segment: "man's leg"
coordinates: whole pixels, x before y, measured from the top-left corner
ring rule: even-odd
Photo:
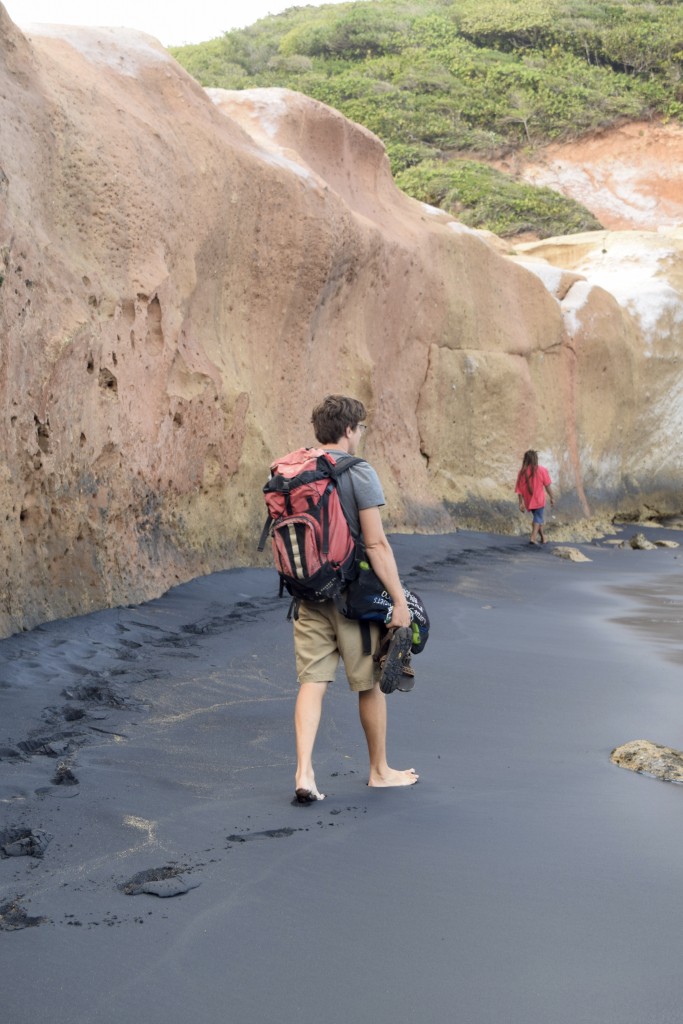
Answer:
[[[412,786],[419,778],[414,769],[404,770],[396,770],[389,767],[386,758],[386,732],[387,726],[386,699],[377,681],[371,690],[359,691],[359,712],[362,726],[365,733],[369,753],[370,769],[368,785],[374,787]]]
[[[321,717],[323,700],[327,689],[327,682],[305,682],[300,685],[295,706],[295,728],[297,765],[295,779],[295,790],[308,792],[317,799],[323,799],[324,795],[319,792],[316,785],[312,762],[313,749]]]
[[[306,793],[309,800],[322,799],[324,795],[317,789],[312,763],[313,750],[321,717],[323,701],[329,681],[334,679],[339,659],[339,655],[333,621],[334,605],[330,602],[319,605],[310,605],[306,602],[301,602],[298,617],[294,622],[294,643],[299,687],[294,716],[297,763],[295,778],[295,786],[299,802],[307,802]]]

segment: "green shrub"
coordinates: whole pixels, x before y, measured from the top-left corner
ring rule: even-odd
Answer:
[[[359,3],[350,5],[337,15],[335,11],[322,20],[296,27],[287,33],[280,42],[280,52],[284,55],[301,54],[309,56],[338,56],[353,60],[396,51],[400,37],[401,30],[376,3]]]
[[[434,156],[434,151],[432,147],[422,144],[389,143],[387,147],[387,152],[391,163],[392,171],[395,175],[402,171],[415,166]]]
[[[524,47],[535,48],[551,44],[554,40],[554,25],[559,6],[556,0],[476,0],[472,2],[466,1],[456,5],[455,17],[462,35],[479,46],[498,48],[502,50],[517,50]]]
[[[504,238],[531,232],[542,238],[600,229],[601,225],[592,214],[579,204],[547,188],[539,188],[517,181],[487,165],[472,161],[442,161],[428,160],[395,175],[397,185],[414,198],[447,211],[469,226],[489,230]]]

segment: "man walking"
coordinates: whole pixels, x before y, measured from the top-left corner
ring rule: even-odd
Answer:
[[[324,799],[316,784],[312,761],[313,751],[327,686],[334,678],[341,656],[351,690],[359,694],[359,715],[366,738],[370,763],[368,785],[374,787],[411,786],[419,779],[414,769],[397,770],[388,766],[386,753],[387,701],[379,686],[380,670],[372,655],[364,652],[362,636],[358,622],[345,618],[332,601],[317,603],[302,601],[294,625],[294,641],[299,690],[295,707],[295,725],[297,764],[295,779],[296,800],[301,804]],[[352,533],[362,539],[370,564],[394,603],[390,627],[408,627],[411,619],[392,550],[384,532],[379,509],[385,502],[381,484],[375,471],[366,461],[353,465],[340,476],[338,483],[340,501]],[[355,455],[364,431],[365,408],[360,401],[345,396],[329,395],[313,410],[312,421],[318,443],[335,456]],[[379,625],[370,623],[373,650],[378,641]]]

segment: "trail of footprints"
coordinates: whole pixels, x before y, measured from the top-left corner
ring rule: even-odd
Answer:
[[[113,888],[127,896],[149,895],[159,898],[174,898],[185,894],[202,884],[195,874],[207,865],[201,862],[196,864],[172,862],[159,867],[150,868],[137,873],[125,881],[115,881]],[[16,931],[45,924],[93,928],[101,925],[111,927],[132,923],[140,925],[154,914],[152,910],[130,916],[116,914],[108,910],[101,920],[82,921],[73,914],[65,913],[61,921],[54,921],[48,918],[31,914],[27,907],[32,901],[22,893],[16,893],[10,897],[0,898],[0,931]],[[25,856],[39,860],[43,858],[52,836],[41,830],[16,829],[0,831],[0,857]],[[311,825],[295,827],[287,826],[257,831],[246,828],[241,832],[226,836],[226,850],[238,849],[250,843],[291,837],[298,833],[310,832],[312,828],[324,830],[339,823],[318,817]],[[346,808],[332,808],[326,813],[330,817],[336,817],[346,812],[355,815],[368,813],[366,807],[347,806]],[[212,858],[210,864],[220,863],[221,858]]]
[[[244,622],[256,621],[263,612],[263,602],[239,601],[228,611],[183,626],[175,633],[154,624],[135,620],[114,625],[118,635],[109,642],[92,641],[100,649],[87,657],[93,663],[101,653],[108,667],[102,672],[73,658],[74,641],[58,640],[51,654],[68,666],[63,676],[71,675],[74,681],[60,691],[65,703],[44,708],[42,725],[31,730],[23,739],[0,747],[0,765],[25,762],[35,757],[48,757],[56,761],[50,785],[34,791],[37,798],[52,794],[76,796],[79,785],[75,761],[79,748],[93,740],[93,733],[124,735],[112,728],[111,715],[121,711],[142,712],[150,706],[119,689],[134,690],[137,683],[158,677],[162,673],[145,665],[165,649],[175,657],[199,657],[191,651],[206,637],[214,636]],[[124,881],[117,880],[112,888],[125,895],[136,896],[144,894],[166,899],[183,895],[202,884],[194,875],[204,864],[171,863],[143,871]],[[102,920],[82,921],[67,913],[59,923],[31,912],[31,898],[26,893],[0,894],[0,931],[15,931],[47,924],[77,927],[117,926],[128,923],[142,924],[153,912],[129,917],[106,912]],[[44,860],[54,836],[46,830],[16,822],[0,832],[0,859],[30,857],[36,867]],[[336,823],[318,818],[312,825],[253,831],[249,829],[226,836],[226,851],[257,841],[287,838],[315,827],[322,830]],[[33,670],[38,674],[46,672],[45,665],[21,647],[8,661],[21,661],[23,670]],[[131,628],[147,633],[144,644],[125,636]],[[332,818],[343,813],[341,807],[327,812]],[[112,660],[131,667],[111,668]],[[360,809],[347,807],[349,813]]]

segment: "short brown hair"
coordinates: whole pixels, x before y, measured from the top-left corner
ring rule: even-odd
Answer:
[[[356,399],[340,395],[328,395],[313,411],[311,421],[313,425],[316,438],[320,444],[333,444],[340,440],[345,434],[347,427],[354,429],[366,416],[366,411],[363,403]]]

